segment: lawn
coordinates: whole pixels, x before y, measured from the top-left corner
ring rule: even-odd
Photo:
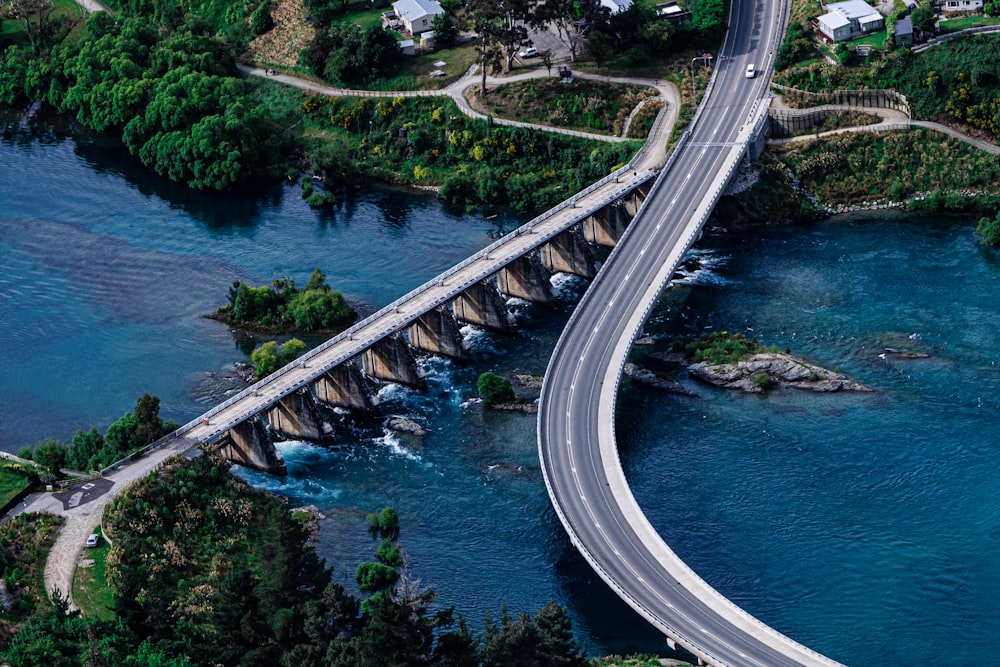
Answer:
[[[858,46],[862,46],[867,45],[877,50],[882,49],[887,37],[887,31],[884,29],[879,31],[870,33],[860,38],[846,42],[847,48],[852,49]]]
[[[5,18],[0,24],[0,45],[5,45],[9,42],[21,46],[27,45],[28,41],[21,22]],[[84,10],[72,0],[54,0],[55,9],[51,17],[67,17],[72,20],[82,19]]]
[[[73,580],[73,600],[85,616],[108,620],[114,620],[114,600],[112,592],[105,579],[105,567],[106,559],[110,550],[110,545],[102,536],[98,546],[94,548],[86,548]],[[90,560],[94,561],[92,565],[85,566],[81,564]],[[100,535],[100,528],[96,527],[94,531]]]
[[[971,28],[996,25],[1000,24],[1000,17],[970,16],[947,20],[941,20],[938,25],[942,31],[949,33]]]
[[[32,472],[21,466],[16,464],[5,464],[0,467],[0,506],[4,505],[15,497],[29,486],[28,477]]]

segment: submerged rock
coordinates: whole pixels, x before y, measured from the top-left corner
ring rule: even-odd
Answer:
[[[540,389],[542,386],[543,380],[542,376],[533,375],[525,373],[521,373],[515,372],[512,377],[516,383],[523,387],[531,389]]]
[[[879,355],[880,358],[916,359],[924,359],[929,358],[930,355],[926,353],[909,350],[903,350],[886,347]]]
[[[634,383],[655,388],[674,393],[692,397],[697,395],[672,378],[638,366],[633,363],[626,363],[624,367],[624,374],[628,376]]]
[[[717,386],[757,393],[774,384],[800,389],[821,392],[851,391],[870,392],[875,391],[870,387],[853,381],[843,375],[809,363],[802,359],[785,354],[769,352],[755,354],[749,359],[733,364],[709,365],[703,361],[689,366],[689,372],[696,377]]]
[[[510,403],[498,403],[489,405],[490,408],[503,411],[511,411],[527,413],[537,413],[539,407],[537,403],[529,402],[512,402]]]

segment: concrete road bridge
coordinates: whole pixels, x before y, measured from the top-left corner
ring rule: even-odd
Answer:
[[[675,554],[653,528],[632,495],[619,460],[614,433],[615,406],[622,369],[650,311],[688,249],[696,241],[707,218],[740,162],[758,150],[768,105],[767,81],[775,52],[783,37],[788,8],[781,2],[731,0],[727,34],[705,97],[688,133],[675,148],[644,204],[572,315],[549,362],[541,395],[538,426],[540,460],[551,500],[573,544],[607,584],[636,611],[666,635],[671,645],[679,644],[706,663],[718,666],[832,666],[838,664],[755,619],[707,584]],[[751,63],[761,75],[746,74]]]
[[[324,440],[323,423],[315,403],[350,409],[368,410],[375,406],[370,381],[393,382],[415,387],[425,385],[413,352],[463,359],[468,353],[459,330],[461,324],[471,324],[492,330],[511,330],[514,324],[505,302],[510,296],[545,305],[554,301],[550,279],[553,273],[568,273],[591,279],[598,273],[591,246],[614,247],[652,186],[657,158],[649,145],[627,165],[385,307],[189,423],[173,434],[173,441],[214,443],[233,462],[269,472],[283,473],[284,465],[270,438],[272,434],[292,439]]]
[[[770,628],[734,605],[687,567],[655,532],[633,498],[618,459],[614,433],[614,405],[624,363],[650,309],[690,247],[738,165],[762,150],[768,108],[767,75],[745,78],[746,65],[754,63],[758,72],[768,73],[784,29],[787,6],[758,0],[731,0],[727,34],[701,108],[658,176],[654,170],[666,148],[662,113],[643,151],[628,165],[518,229],[187,424],[144,456],[149,465],[198,442],[215,443],[232,461],[277,473],[284,468],[267,431],[294,438],[324,439],[315,401],[362,410],[373,406],[366,377],[418,386],[424,383],[413,359],[412,349],[461,358],[465,355],[457,324],[458,320],[500,330],[511,326],[501,294],[543,302],[551,299],[547,272],[572,272],[594,279],[559,340],[545,377],[538,422],[540,460],[550,497],[574,545],[611,588],[669,639],[711,665],[778,667],[786,665],[834,666],[838,664]],[[52,552],[67,556],[46,563],[46,584],[69,590],[80,531],[88,530],[104,505],[70,495],[66,536],[61,534]],[[615,247],[599,274],[588,252],[588,242]],[[139,464],[106,471],[111,480],[134,478],[147,466]]]

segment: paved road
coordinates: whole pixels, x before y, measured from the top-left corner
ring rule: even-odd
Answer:
[[[686,566],[655,532],[633,498],[618,459],[614,434],[614,408],[622,367],[653,303],[691,244],[738,161],[751,132],[750,119],[762,113],[768,76],[746,79],[743,71],[751,61],[765,75],[770,72],[774,49],[783,34],[785,7],[756,0],[733,0],[728,23],[730,29],[717,62],[715,79],[688,138],[577,308],[562,335],[546,372],[538,420],[540,457],[552,501],[573,542],[596,571],[627,602],[665,634],[710,664],[742,666],[831,665],[835,663],[768,627],[733,605]]]
[[[64,595],[70,594],[74,574],[87,536],[99,524],[105,505],[133,480],[143,477],[169,457],[182,452],[198,441],[210,441],[234,425],[309,383],[324,369],[355,356],[372,342],[405,326],[422,313],[453,298],[457,292],[497,272],[501,267],[564,230],[588,211],[598,209],[632,189],[634,183],[648,180],[664,158],[669,137],[677,120],[677,105],[668,105],[644,149],[629,167],[629,172],[590,187],[430,281],[302,357],[301,362],[281,370],[182,427],[176,437],[168,439],[150,453],[107,475],[101,485],[85,489],[78,486],[63,494],[34,494],[17,511],[45,511],[65,517],[66,521],[50,553],[45,572],[46,589],[51,592],[57,589]]]

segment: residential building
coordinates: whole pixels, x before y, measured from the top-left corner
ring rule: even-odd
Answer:
[[[398,0],[392,4],[393,11],[403,24],[406,31],[415,36],[431,29],[431,23],[435,15],[446,13],[441,5],[435,0]]]

